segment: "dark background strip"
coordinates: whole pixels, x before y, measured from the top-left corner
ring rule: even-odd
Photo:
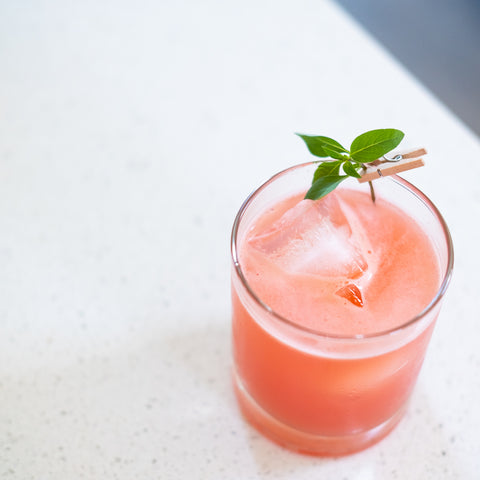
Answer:
[[[373,35],[382,44],[417,78],[476,133],[480,136],[480,0],[338,0],[336,1]]]

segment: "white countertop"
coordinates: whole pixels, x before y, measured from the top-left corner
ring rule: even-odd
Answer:
[[[0,479],[324,479],[355,480],[380,479],[478,479],[480,470],[480,347],[479,291],[480,141],[331,1],[144,1],[21,1],[1,3],[0,7]],[[408,135],[402,145],[428,148],[427,167],[405,175],[433,199],[449,224],[456,248],[456,264],[453,278],[408,414],[396,430],[376,447],[342,459],[324,459],[292,454],[262,438],[240,418],[230,382],[229,234],[235,213],[248,193],[276,171],[311,158],[294,131],[329,135],[349,142],[358,132],[385,127],[401,128]]]

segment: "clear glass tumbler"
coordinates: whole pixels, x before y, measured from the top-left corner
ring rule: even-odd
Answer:
[[[249,284],[242,269],[240,246],[256,217],[267,208],[287,197],[307,189],[317,164],[309,163],[290,168],[274,176],[249,196],[241,207],[234,222],[231,240],[232,268],[232,327],[234,362],[233,376],[236,395],[244,417],[265,436],[289,449],[310,454],[332,456],[349,454],[363,449],[377,442],[391,431],[402,418],[419,373],[441,304],[451,276],[453,264],[453,247],[448,228],[439,211],[425,195],[412,185],[398,176],[387,177],[374,182],[376,196],[387,200],[416,221],[431,241],[440,265],[439,289],[425,308],[393,329],[365,335],[344,336],[328,334],[303,327],[288,318],[283,317],[263,302]],[[342,187],[366,190],[365,186],[353,181],[343,182]],[[282,294],[295,295],[293,290]]]

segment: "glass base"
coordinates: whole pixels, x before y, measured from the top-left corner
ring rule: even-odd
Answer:
[[[343,436],[323,436],[301,431],[280,422],[259,406],[246,390],[235,372],[233,378],[236,396],[242,413],[246,420],[262,434],[279,445],[299,453],[321,456],[341,456],[351,454],[367,448],[377,443],[393,430],[403,416],[406,410],[406,404],[385,422],[367,431]]]

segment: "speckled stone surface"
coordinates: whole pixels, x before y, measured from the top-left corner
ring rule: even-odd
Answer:
[[[478,479],[480,470],[480,370],[478,302],[479,230],[474,226],[480,215],[480,142],[331,1],[147,1],[20,1],[0,3],[0,479],[223,479]],[[406,175],[431,197],[449,222],[456,247],[455,274],[407,415],[397,429],[381,443],[365,452],[339,459],[321,459],[289,453],[261,437],[241,419],[233,396],[230,379],[229,231],[236,211],[248,193],[276,171],[309,158],[293,131],[316,132],[349,139],[364,130],[391,126],[408,133],[404,145],[428,147],[428,167]],[[448,169],[462,163],[469,166],[456,182]]]

